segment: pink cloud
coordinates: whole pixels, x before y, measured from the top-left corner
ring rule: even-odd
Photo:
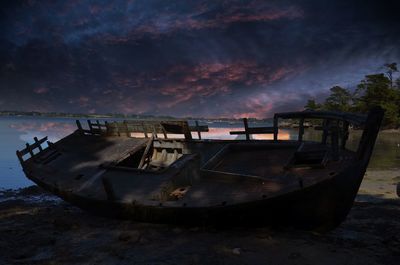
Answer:
[[[281,7],[277,7],[262,1],[253,1],[241,5],[237,3],[233,5],[228,2],[224,4],[223,11],[220,11],[214,16],[209,17],[201,15],[214,11],[205,5],[199,5],[191,11],[182,14],[180,13],[168,10],[162,12],[158,12],[157,16],[146,17],[145,21],[141,20],[140,23],[135,23],[135,27],[128,29],[126,34],[121,35],[109,34],[104,34],[102,40],[110,44],[123,43],[139,39],[144,36],[148,36],[153,38],[157,38],[163,35],[173,34],[178,31],[197,30],[212,28],[225,28],[234,23],[249,22],[262,22],[283,19],[289,19],[291,20],[304,18],[304,11],[299,7],[295,6]],[[96,12],[100,12],[98,9]]]
[[[39,94],[44,94],[48,93],[49,89],[45,87],[37,87],[39,88],[35,88],[33,91],[34,93]]]

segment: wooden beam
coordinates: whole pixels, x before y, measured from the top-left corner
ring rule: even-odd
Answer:
[[[246,140],[250,140],[250,135],[248,129],[249,131],[247,118],[243,118],[243,121],[245,130]]]
[[[201,141],[201,134],[199,124],[197,120],[195,122],[196,128],[198,135],[198,137]]]
[[[298,137],[298,141],[302,141],[303,140],[304,130],[304,117],[301,117],[299,121],[299,128]]]
[[[30,145],[28,144],[30,143],[26,143],[26,148],[27,150],[31,156],[32,158],[34,155],[33,151]]]
[[[349,134],[349,122],[345,121],[343,123],[343,128],[341,140],[341,148],[344,149],[345,149],[347,140],[348,140]]]
[[[89,129],[89,131],[93,132],[92,131],[92,124],[90,120],[87,120],[88,125]]]
[[[83,129],[81,124],[79,120],[76,120],[76,124],[78,129],[81,134],[83,134]]]
[[[21,165],[24,163],[24,160],[23,160],[21,152],[17,150],[16,153],[17,156],[19,160]]]
[[[247,132],[249,134],[271,134],[275,133],[274,127],[248,127]],[[233,135],[241,135],[246,134],[246,131],[231,131],[230,134]]]
[[[43,147],[42,149],[41,144],[39,141],[37,137],[34,137],[35,144],[36,143],[39,145],[37,147],[39,148],[40,152],[43,151]]]
[[[276,113],[275,116],[280,118],[287,119],[297,119],[302,117],[306,119],[323,119],[342,120],[346,120],[351,123],[354,124],[362,124],[366,122],[367,116],[365,115],[349,113],[336,112],[330,111],[304,111],[300,112],[294,112],[280,113]]]
[[[278,121],[279,117],[276,115],[274,115],[273,125],[274,131],[273,130],[274,137],[274,141],[277,141],[278,139],[278,123],[279,119]]]

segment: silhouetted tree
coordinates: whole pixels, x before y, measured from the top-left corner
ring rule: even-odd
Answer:
[[[385,109],[384,125],[393,127],[397,127],[400,122],[399,111],[399,106],[398,104],[400,95],[398,90],[392,88],[391,81],[388,77],[383,74],[375,74],[371,75],[367,75],[361,82],[358,86],[356,91],[358,98],[355,109],[361,112],[367,112],[371,108],[375,106],[380,106]]]
[[[324,106],[326,106],[324,108],[328,110],[345,111],[349,111],[351,107],[352,99],[352,95],[350,91],[346,89],[339,86],[335,86],[330,89],[331,93],[329,97],[325,100]]]
[[[305,110],[320,110],[322,108],[321,104],[316,103],[315,99],[309,99],[307,102],[307,103],[304,107]]]
[[[393,88],[393,74],[394,72],[398,72],[397,63],[393,62],[395,63],[385,64],[386,69],[387,69],[386,73],[390,81],[390,87]]]
[[[346,111],[367,113],[373,106],[381,106],[385,111],[385,115],[383,123],[385,127],[394,127],[398,128],[400,125],[400,78],[394,79],[394,73],[398,71],[396,63],[392,63],[388,64],[384,64],[387,70],[385,73],[366,75],[364,79],[358,84],[356,89],[353,94],[349,90],[336,85],[330,89],[331,93],[326,99],[323,104],[319,104],[313,99],[308,100],[308,101],[304,108],[308,110],[323,110]]]

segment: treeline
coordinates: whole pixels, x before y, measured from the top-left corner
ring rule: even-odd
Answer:
[[[351,112],[365,113],[374,106],[381,106],[385,111],[385,115],[383,123],[385,128],[400,128],[400,78],[395,79],[394,76],[398,69],[396,63],[391,63],[389,64],[385,64],[385,72],[376,74],[366,75],[364,79],[359,83],[354,91],[339,86],[335,86],[330,89],[331,93],[322,103],[318,103],[315,99],[309,99],[304,108],[307,110],[325,110]]]

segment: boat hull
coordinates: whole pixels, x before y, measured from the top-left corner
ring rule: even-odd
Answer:
[[[365,171],[360,171],[360,165],[355,165],[329,179],[308,187],[272,198],[265,198],[255,201],[237,204],[208,207],[168,207],[160,205],[156,206],[141,205],[93,199],[75,194],[64,190],[60,190],[43,182],[31,175],[27,176],[43,188],[60,197],[64,200],[78,207],[97,215],[115,218],[128,219],[143,222],[175,224],[197,226],[207,226],[211,225],[222,226],[288,226],[308,230],[326,231],[337,227],[346,217],[352,206]]]

